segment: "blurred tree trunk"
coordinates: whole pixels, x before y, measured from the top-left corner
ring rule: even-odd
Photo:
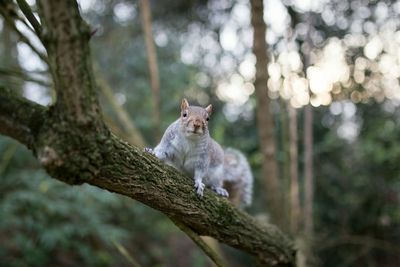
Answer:
[[[290,189],[289,191],[290,185],[290,161],[289,142],[289,138],[288,123],[289,125],[287,104],[285,100],[279,97],[280,112],[281,134],[280,139],[281,137],[281,149],[282,153],[281,160],[281,178],[282,182],[281,185],[282,191],[283,201],[282,201],[284,209],[282,216],[283,216],[284,225],[282,225],[283,229],[290,230],[289,218],[290,204]]]
[[[306,236],[311,237],[313,233],[313,170],[313,111],[311,106],[307,105],[304,109],[304,180],[304,193],[305,197],[304,208],[304,228]]]
[[[311,238],[313,233],[313,196],[314,192],[313,183],[314,185],[313,176],[313,110],[311,104],[308,104],[304,109],[304,198],[304,229],[306,236]],[[313,15],[309,12],[306,15],[307,25],[308,29],[305,42],[304,44],[306,49],[303,55],[303,71],[306,76],[307,69],[310,65],[310,55],[313,44],[312,42],[311,35],[314,29],[313,27],[314,19]]]
[[[268,65],[266,37],[266,25],[263,18],[263,0],[251,0],[251,22],[254,30],[253,39],[253,52],[256,57],[256,77],[254,82],[257,105],[257,120],[260,149],[263,158],[262,165],[262,177],[265,182],[265,193],[268,206],[272,221],[282,226],[282,199],[278,176],[276,153],[276,147],[274,133],[274,126],[273,117],[270,108],[270,99],[268,96],[268,89],[267,84],[268,80],[267,63]]]
[[[301,213],[300,200],[299,187],[298,164],[298,146],[297,148],[298,141],[297,118],[297,113],[295,108],[293,108],[288,102],[289,120],[289,139],[290,161],[290,204],[290,225],[292,234],[297,234],[300,228],[300,217]]]
[[[160,140],[161,136],[161,132],[160,130],[161,126],[160,109],[160,88],[159,75],[157,61],[157,54],[156,49],[154,43],[152,31],[152,23],[151,10],[149,0],[139,0],[140,5],[142,21],[142,25],[143,29],[147,52],[150,77],[150,81],[152,94],[153,116],[154,120],[154,130],[156,142]]]
[[[313,248],[313,238],[314,220],[313,216],[314,190],[313,157],[313,109],[310,103],[304,107],[304,204],[303,223],[304,237],[305,237],[303,249],[304,261],[304,266],[312,266],[316,264],[313,261],[315,254]],[[310,65],[310,55],[313,45],[311,35],[314,30],[313,26],[314,18],[311,12],[305,14],[308,30],[304,44],[303,61],[303,71],[306,76],[307,69]]]
[[[313,211],[314,199],[314,184],[313,149],[313,109],[310,103],[304,107],[304,199],[304,231],[307,236],[311,238],[313,233],[314,223]],[[308,21],[308,31],[306,39],[306,44],[308,52],[304,54],[303,59],[304,63],[304,74],[307,74],[307,69],[310,65],[310,54],[312,46],[312,42],[311,37],[313,17],[309,14],[307,15]]]

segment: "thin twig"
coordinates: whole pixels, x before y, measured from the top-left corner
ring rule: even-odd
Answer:
[[[29,46],[34,53],[38,55],[40,59],[44,61],[45,63],[49,64],[49,62],[47,56],[43,53],[38,50],[32,43],[27,36],[22,33],[17,27],[15,23],[15,19],[21,20],[18,16],[12,16],[7,9],[4,8],[4,6],[0,6],[0,13],[3,17],[5,22],[16,32],[20,40]]]
[[[19,16],[19,14],[17,14],[14,16],[15,20],[16,20],[20,21],[27,29],[34,34],[36,34],[35,30],[32,27],[23,17]]]
[[[0,76],[8,76],[18,78],[24,80],[22,81],[32,82],[41,85],[45,87],[50,87],[51,85],[51,84],[43,80],[32,77],[28,75],[28,74],[21,70],[8,69],[2,68],[0,66]]]
[[[221,267],[225,267],[226,265],[222,259],[211,247],[206,244],[204,240],[200,238],[201,237],[190,228],[184,224],[170,217],[170,218],[177,227],[189,236],[204,253],[214,262],[216,266]]]
[[[42,32],[41,26],[39,22],[36,18],[31,8],[28,3],[24,0],[17,0],[18,5],[23,13],[30,23],[34,29],[40,40],[41,38],[41,30]]]
[[[112,241],[114,245],[117,249],[127,260],[133,267],[141,267],[141,266],[130,254],[122,244],[121,244],[117,241],[113,239]]]

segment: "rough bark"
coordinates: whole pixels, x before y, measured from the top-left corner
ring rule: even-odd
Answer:
[[[118,194],[126,195],[162,212],[172,219],[188,227],[198,234],[211,236],[222,242],[254,255],[263,266],[293,266],[295,251],[291,241],[274,225],[259,225],[247,214],[235,208],[225,199],[218,196],[206,189],[204,199],[199,199],[196,195],[191,180],[174,169],[165,165],[153,156],[145,153],[114,136],[103,123],[100,112],[91,67],[88,42],[90,34],[87,27],[80,16],[76,2],[68,0],[59,1],[41,0],[39,4],[42,25],[40,30],[49,58],[51,72],[57,95],[57,102],[48,109],[27,100],[23,100],[4,89],[0,89],[0,134],[11,136],[29,147],[49,174],[53,177],[70,184],[88,183]]]
[[[274,126],[273,117],[270,108],[270,100],[268,96],[268,90],[267,86],[268,78],[267,66],[268,62],[267,51],[267,45],[265,40],[266,32],[266,26],[263,17],[263,0],[252,0],[251,3],[252,16],[251,21],[253,28],[253,52],[256,57],[256,77],[254,82],[257,105],[256,109],[258,136],[259,134],[260,149],[262,153],[263,160],[262,167],[262,176],[265,181],[265,192],[267,200],[267,206],[271,215],[272,221],[282,226],[282,196],[279,184],[276,156],[276,147],[274,133]]]
[[[44,40],[44,45],[47,51],[49,59],[49,65],[51,72],[57,95],[57,100],[55,107],[67,119],[81,125],[90,124],[95,124],[102,125],[95,85],[92,73],[92,65],[88,43],[91,35],[89,26],[81,19],[76,1],[39,1],[39,10],[43,27],[41,39]]]
[[[0,87],[0,133],[11,137],[17,140],[31,149],[34,147],[35,138],[44,120],[46,111],[42,106],[21,98],[16,95],[13,91]]]

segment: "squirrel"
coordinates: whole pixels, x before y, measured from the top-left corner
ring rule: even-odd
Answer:
[[[165,163],[174,167],[194,179],[194,185],[196,192],[199,197],[203,197],[203,193],[205,186],[209,187],[219,195],[225,197],[229,197],[228,191],[223,187],[225,183],[231,190],[231,199],[234,204],[243,207],[250,206],[252,198],[252,191],[253,177],[248,163],[244,155],[237,150],[230,148],[223,149],[209,134],[208,126],[208,122],[212,112],[212,105],[209,105],[205,108],[197,106],[190,106],[187,100],[183,99],[181,105],[181,116],[167,128],[160,142],[154,149],[146,148],[145,151],[150,152]]]

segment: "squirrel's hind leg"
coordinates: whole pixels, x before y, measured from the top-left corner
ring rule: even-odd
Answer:
[[[211,189],[219,195],[225,197],[229,197],[229,194],[227,190],[222,187],[218,187],[212,186]]]
[[[209,178],[207,182],[207,185],[215,192],[219,195],[225,197],[229,197],[229,194],[227,190],[222,187],[223,185],[223,178],[222,180],[223,174],[223,166],[221,165],[214,168],[210,168],[209,171]]]

